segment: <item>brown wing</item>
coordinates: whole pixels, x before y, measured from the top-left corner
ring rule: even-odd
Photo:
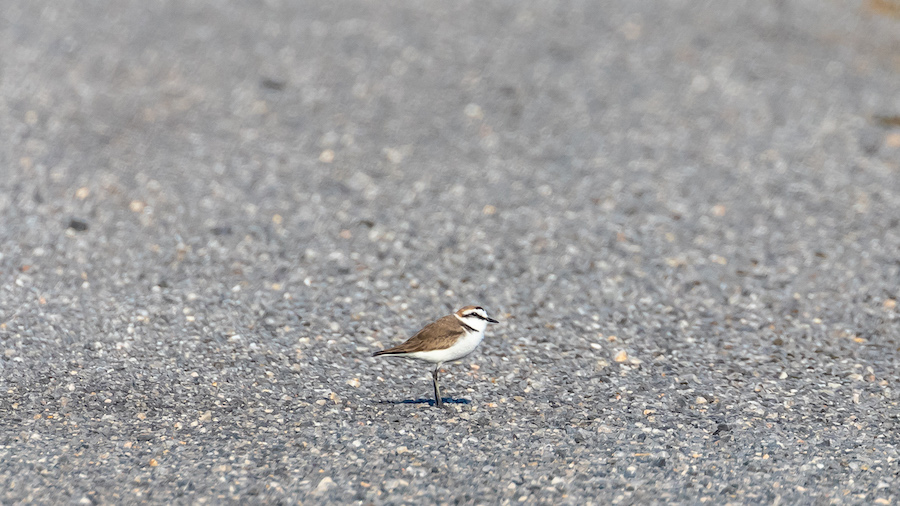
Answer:
[[[373,353],[374,356],[389,354],[403,354],[421,351],[445,349],[453,345],[460,336],[461,332],[459,323],[455,316],[448,315],[433,322],[422,329],[412,337],[405,342],[395,347]]]

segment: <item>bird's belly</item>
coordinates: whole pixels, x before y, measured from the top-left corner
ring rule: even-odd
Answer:
[[[434,363],[454,361],[462,358],[468,355],[477,348],[483,339],[484,334],[480,332],[478,333],[467,333],[454,344],[451,347],[439,350],[435,350],[416,352],[408,354],[409,357]]]

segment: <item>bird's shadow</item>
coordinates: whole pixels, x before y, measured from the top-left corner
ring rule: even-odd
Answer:
[[[396,405],[403,404],[428,404],[432,406],[435,405],[435,400],[428,398],[421,398],[419,399],[391,400],[382,400],[377,402],[380,404],[392,404]],[[470,404],[470,400],[462,398],[442,398],[443,404]]]

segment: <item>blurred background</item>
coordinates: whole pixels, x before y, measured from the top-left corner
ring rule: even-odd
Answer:
[[[432,287],[483,297],[486,277],[541,280],[562,264],[588,272],[602,261],[593,252],[694,266],[735,251],[729,267],[746,271],[773,262],[773,250],[799,250],[798,268],[849,261],[828,283],[835,289],[862,260],[859,249],[893,256],[893,244],[880,244],[896,215],[888,211],[898,155],[897,6],[889,0],[863,2],[670,3],[663,9],[641,1],[624,10],[591,2],[470,4],[402,6],[390,3],[318,3],[88,2],[71,5],[11,2],[4,8],[2,93],[5,182],[4,223],[6,272],[19,268],[37,244],[80,249],[101,280],[144,274],[144,284],[186,282],[185,262],[194,261],[226,283],[315,282],[322,264],[352,272],[342,281],[396,282],[400,273]],[[794,230],[805,229],[808,241],[841,240],[854,223],[866,225],[846,251],[822,258],[814,245],[797,245]],[[96,230],[74,241],[57,238],[73,216]],[[238,246],[257,247],[282,261],[259,262],[243,257]],[[101,265],[105,247],[125,251],[118,265]],[[375,264],[386,256],[388,273],[381,277]],[[335,294],[320,286],[315,299]],[[195,251],[210,245],[206,262]],[[531,252],[523,262],[504,261]]]

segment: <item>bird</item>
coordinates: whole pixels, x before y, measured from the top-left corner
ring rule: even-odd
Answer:
[[[443,363],[458,360],[470,354],[482,342],[487,324],[499,322],[489,317],[481,306],[468,305],[427,325],[405,342],[395,347],[375,352],[372,357],[384,355],[416,359],[435,364],[432,374],[435,402],[438,408],[443,406],[438,380],[439,370]]]

